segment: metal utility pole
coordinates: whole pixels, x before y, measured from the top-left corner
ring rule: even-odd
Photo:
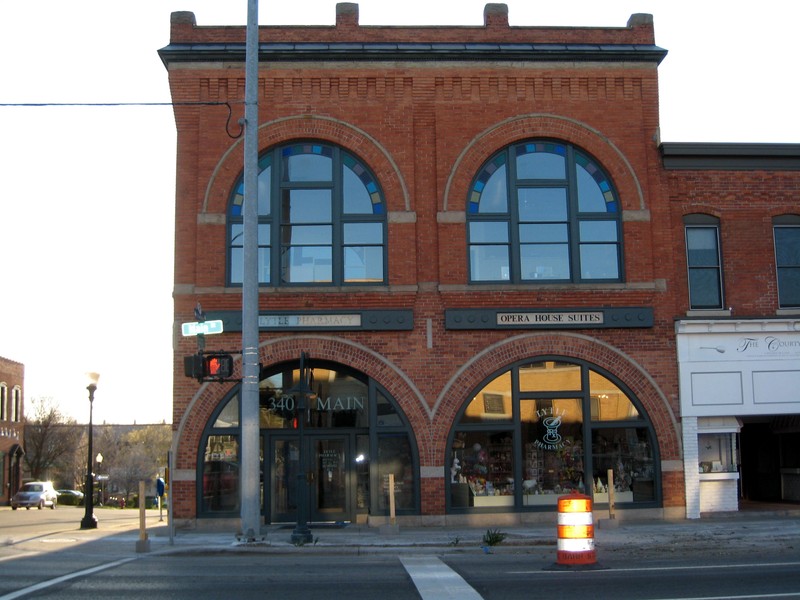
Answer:
[[[259,477],[259,376],[258,285],[258,171],[258,0],[248,0],[246,38],[244,152],[244,187],[243,232],[244,260],[242,302],[242,366],[243,374],[240,398],[240,413],[241,435],[240,458],[241,530],[246,540],[254,540],[260,534]]]

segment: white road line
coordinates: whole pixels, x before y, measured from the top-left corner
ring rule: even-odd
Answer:
[[[115,561],[87,569],[68,574],[24,588],[8,594],[0,596],[0,600],[13,600],[64,582],[73,579],[122,565],[137,559],[137,557],[132,557]]]
[[[710,597],[705,596],[703,597],[688,598],[686,597],[657,599],[660,600],[753,600],[779,598],[796,598],[800,597],[800,592],[790,592],[788,593],[781,593],[757,595],[748,595],[734,596],[728,595],[724,596]]]
[[[796,566],[800,566],[800,562],[793,561],[791,562],[759,563],[745,564],[694,565],[676,566],[650,566],[619,568],[609,568],[598,570],[576,571],[580,572],[596,574],[607,574],[623,572],[666,571],[704,570],[727,569],[754,568]],[[522,570],[520,571],[508,571],[508,573],[517,575],[524,574],[560,575],[565,571]]]
[[[435,556],[428,555],[420,556],[406,556],[400,557],[401,562],[417,588],[422,600],[443,600],[447,599],[470,600],[483,600],[481,596],[462,578]]]

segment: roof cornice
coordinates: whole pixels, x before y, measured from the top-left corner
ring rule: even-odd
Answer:
[[[373,42],[362,43],[344,42],[308,42],[286,43],[275,42],[259,44],[259,60],[269,63],[303,61],[385,61],[389,60],[478,62],[483,61],[508,62],[512,61],[539,62],[626,62],[659,64],[667,54],[666,50],[655,45],[643,44],[565,44],[543,43],[400,43]],[[176,63],[209,62],[245,62],[245,45],[236,43],[172,43],[159,50],[159,55],[167,68]]]
[[[664,169],[687,170],[800,170],[800,144],[772,143],[662,143],[660,147]]]

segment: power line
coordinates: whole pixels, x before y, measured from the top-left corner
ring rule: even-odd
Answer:
[[[195,105],[202,106],[208,106],[225,105],[230,107],[231,102],[216,102],[203,101],[199,102],[119,102],[97,103],[81,103],[77,102],[71,103],[52,102],[44,103],[0,103],[0,107],[117,107],[140,106],[191,106]]]
[[[28,107],[37,108],[60,107],[147,107],[170,106],[226,106],[228,110],[228,115],[226,123],[226,132],[231,138],[236,139],[242,135],[244,129],[242,120],[239,121],[240,131],[236,134],[232,134],[230,130],[230,124],[233,117],[233,112],[231,102],[213,101],[196,101],[192,102],[119,102],[97,103],[70,103],[66,102],[62,103],[0,103],[0,108],[7,107]],[[237,103],[244,104],[243,100]]]

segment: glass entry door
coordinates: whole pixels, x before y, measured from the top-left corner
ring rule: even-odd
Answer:
[[[270,444],[272,471],[270,497],[272,522],[291,522],[297,520],[298,485],[308,485],[309,522],[352,521],[350,481],[349,437],[345,436],[304,435],[303,446],[305,456],[301,456],[300,440],[296,437],[273,437]],[[306,464],[305,470],[301,466],[301,460]],[[297,477],[305,471],[305,476]]]

